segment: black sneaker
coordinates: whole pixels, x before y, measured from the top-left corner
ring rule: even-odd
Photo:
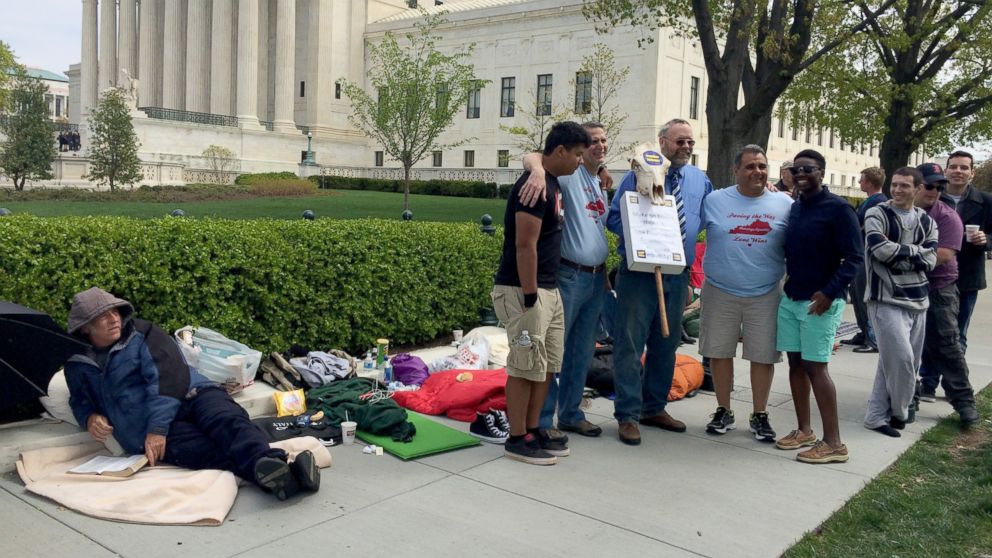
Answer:
[[[554,456],[559,457],[565,457],[570,455],[570,451],[567,445],[567,440],[562,440],[561,438],[553,437],[549,430],[539,430],[537,438],[541,449]]]
[[[962,429],[968,429],[978,423],[980,418],[977,409],[973,404],[959,409],[958,410]]]
[[[770,425],[767,412],[755,412],[750,415],[749,424],[749,430],[753,433],[756,440],[770,443],[775,442],[776,434]]]
[[[499,429],[509,433],[510,429],[508,418],[505,411],[501,410],[494,409],[490,409],[488,414],[492,415],[496,423],[496,424]]]
[[[529,433],[524,437],[515,442],[506,441],[504,449],[504,453],[505,457],[533,465],[555,465],[558,458],[542,449],[537,437]]]
[[[313,492],[319,491],[320,485],[320,470],[316,463],[315,457],[308,449],[297,455],[293,462],[288,465],[293,475],[302,489]]]
[[[724,407],[719,406],[716,411],[711,415],[712,419],[706,426],[706,432],[712,434],[723,434],[736,428],[734,412]]]
[[[476,419],[470,426],[469,433],[474,436],[491,443],[498,444],[504,444],[509,436],[508,432],[501,429],[498,425],[495,417],[491,414],[485,414],[477,413]]]
[[[936,402],[936,397],[935,388],[930,388],[923,385],[920,390],[919,396],[919,400],[925,402]]]
[[[256,463],[254,470],[256,483],[266,491],[275,494],[279,500],[285,500],[294,495],[300,490],[298,482],[292,473],[288,464],[282,460],[270,457],[262,457]]]

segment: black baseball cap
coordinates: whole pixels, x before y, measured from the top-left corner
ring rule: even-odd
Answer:
[[[941,166],[935,163],[925,163],[918,166],[917,169],[923,176],[925,183],[930,184],[941,182],[947,182],[948,180],[943,173]]]

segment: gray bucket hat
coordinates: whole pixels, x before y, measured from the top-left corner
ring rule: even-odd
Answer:
[[[68,319],[67,330],[69,334],[75,334],[85,325],[105,312],[113,308],[118,308],[123,322],[134,313],[134,308],[128,301],[118,298],[107,292],[97,287],[93,287],[85,291],[78,293],[74,296]]]

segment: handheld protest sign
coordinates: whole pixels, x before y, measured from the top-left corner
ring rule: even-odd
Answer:
[[[620,202],[627,266],[632,271],[654,273],[658,292],[662,335],[667,338],[669,332],[661,273],[678,274],[684,271],[686,260],[674,197],[664,194],[664,182],[670,163],[658,152],[651,149],[652,144],[641,144],[630,163],[637,179],[637,191],[625,192]]]

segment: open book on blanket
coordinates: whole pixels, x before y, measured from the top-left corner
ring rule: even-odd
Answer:
[[[147,458],[143,455],[134,455],[130,456],[117,457],[105,456],[97,456],[82,464],[68,471],[69,473],[98,475],[118,477],[129,477],[137,472],[148,464]]]

